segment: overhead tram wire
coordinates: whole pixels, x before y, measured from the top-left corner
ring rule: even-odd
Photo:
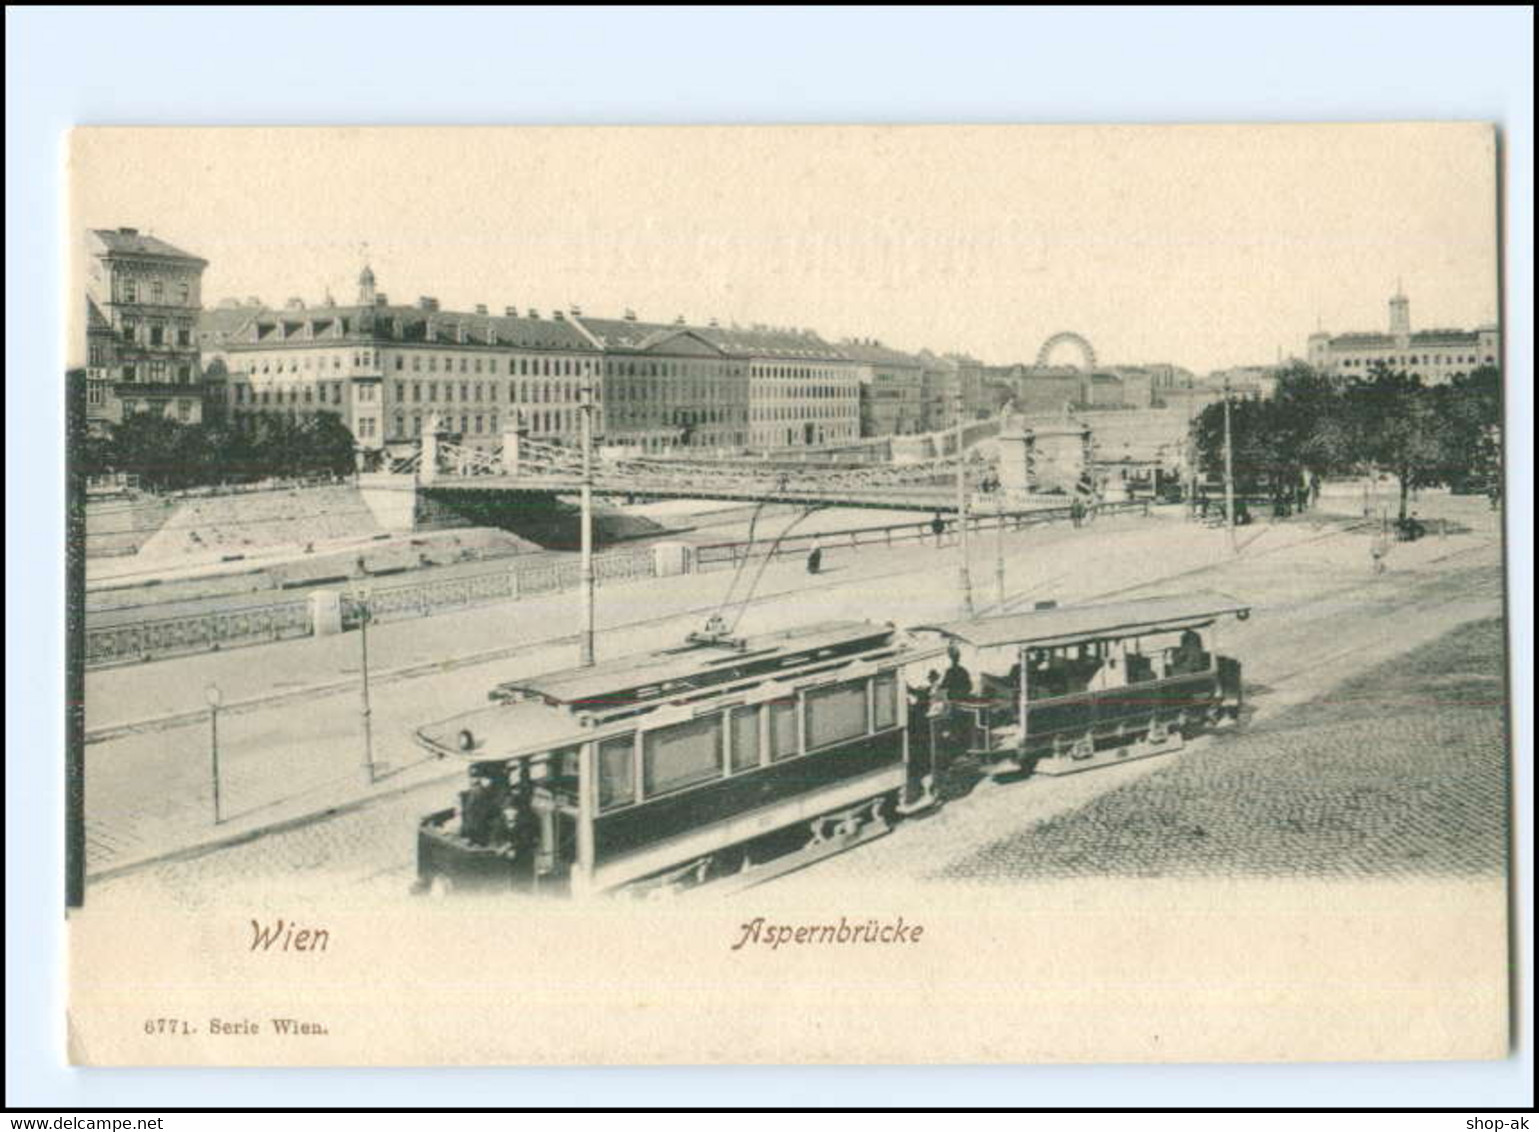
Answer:
[[[729,633],[735,631],[755,593],[758,585],[767,566],[774,558],[781,543],[793,528],[816,511],[822,509],[824,505],[814,504],[808,506],[783,529],[772,544],[763,559],[748,591],[738,606],[736,614],[728,629]]]

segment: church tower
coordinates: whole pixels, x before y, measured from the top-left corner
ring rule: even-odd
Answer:
[[[1397,293],[1389,300],[1390,322],[1390,334],[1395,338],[1397,346],[1404,347],[1409,344],[1411,330],[1409,312],[1409,301],[1401,286],[1397,282]]]
[[[376,280],[371,268],[366,265],[363,269],[358,279],[359,288],[358,293],[358,304],[362,306],[371,307],[375,305],[376,299]]]

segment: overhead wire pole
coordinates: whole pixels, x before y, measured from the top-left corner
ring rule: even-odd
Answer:
[[[959,577],[965,614],[971,616],[975,613],[970,572],[969,539],[967,516],[966,466],[963,451],[963,424],[959,418],[956,428],[955,456],[956,464],[955,488],[958,519],[960,564]]]
[[[1234,507],[1232,438],[1231,423],[1230,384],[1226,376],[1223,388],[1224,448],[1225,483],[1225,512],[1229,549],[1232,554],[1237,553]]]
[[[581,556],[582,626],[580,636],[580,667],[594,666],[595,661],[595,619],[593,545],[593,478],[592,457],[594,394],[591,379],[584,383],[581,392],[581,438],[582,458],[581,501]]]

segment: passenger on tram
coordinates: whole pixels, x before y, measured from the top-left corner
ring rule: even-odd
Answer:
[[[1171,675],[1178,675],[1198,673],[1206,670],[1208,666],[1208,655],[1204,649],[1201,636],[1196,630],[1188,629],[1182,633],[1179,644],[1172,654],[1170,669]]]
[[[502,813],[502,805],[505,789],[499,789],[490,772],[484,769],[477,769],[473,775],[471,785],[461,796],[461,836],[473,845],[484,847],[493,845],[505,829]]]
[[[972,676],[960,661],[960,650],[954,645],[947,651],[951,662],[941,684],[948,699],[954,702],[972,697],[973,692]]]

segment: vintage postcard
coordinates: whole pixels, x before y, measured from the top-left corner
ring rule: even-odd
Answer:
[[[1499,1058],[1509,1050],[1509,780],[1498,134],[1486,123],[1146,127],[81,128],[69,140],[70,465],[69,1058],[79,1065],[424,1065],[1241,1061]]]

